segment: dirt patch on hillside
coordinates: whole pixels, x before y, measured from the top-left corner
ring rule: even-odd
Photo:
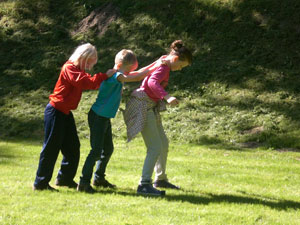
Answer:
[[[281,148],[279,149],[275,149],[276,151],[283,152],[300,152],[300,149],[292,148]]]
[[[255,127],[251,129],[242,131],[242,134],[249,134],[253,135],[254,134],[258,134],[264,131],[264,127],[262,126],[258,127]]]
[[[78,25],[77,29],[75,31],[71,32],[72,35],[76,35],[76,34],[85,32],[89,30],[94,30],[99,37],[103,35],[108,28],[111,23],[116,20],[119,16],[119,9],[111,3],[108,3],[101,7],[94,10],[86,17],[82,20],[80,22]]]
[[[247,142],[243,143],[239,143],[238,146],[242,148],[257,148],[261,146],[261,143],[257,142]]]

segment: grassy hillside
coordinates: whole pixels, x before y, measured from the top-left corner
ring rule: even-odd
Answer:
[[[164,115],[165,127],[171,140],[178,140],[203,145],[219,145],[226,148],[237,148],[241,146],[260,145],[271,148],[300,148],[300,81],[299,77],[300,45],[298,39],[300,32],[300,2],[295,0],[278,1],[274,0],[254,0],[250,1],[234,0],[173,0],[131,1],[127,0],[99,1],[66,0],[61,2],[50,0],[41,1],[33,0],[9,0],[0,2],[0,125],[0,139],[12,137],[42,140],[43,132],[43,111],[57,79],[60,68],[78,44],[88,41],[96,45],[99,51],[99,62],[92,72],[104,71],[113,66],[114,55],[122,48],[130,48],[136,52],[141,66],[146,65],[161,55],[166,53],[171,42],[176,39],[182,39],[194,51],[194,62],[192,66],[171,74],[171,82],[168,90],[181,100],[180,106],[168,110]],[[96,28],[72,35],[77,28],[80,21],[98,7],[104,8],[111,3],[107,16],[114,12],[117,16],[102,34]],[[87,113],[98,92],[89,91],[84,93],[79,107],[74,113],[81,138],[88,137]],[[122,139],[126,138],[123,120],[120,114],[114,120],[114,135]],[[125,87],[123,105],[130,92],[138,84]]]

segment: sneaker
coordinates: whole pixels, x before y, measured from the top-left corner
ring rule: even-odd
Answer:
[[[78,184],[77,189],[77,191],[81,192],[85,192],[91,194],[95,193],[97,191],[93,189],[90,184]]]
[[[153,196],[163,196],[165,195],[165,191],[162,191],[158,190],[155,188],[150,184],[140,184],[137,189],[137,193],[139,194]]]
[[[93,185],[97,187],[112,188],[114,188],[112,189],[116,188],[116,185],[112,184],[105,179],[101,179],[103,180],[95,180],[93,181]]]
[[[65,186],[67,187],[76,189],[78,185],[74,180],[69,181],[56,179],[56,186]]]
[[[180,188],[180,187],[175,185],[171,183],[166,180],[159,180],[155,181],[153,185],[155,186],[153,187],[160,188],[164,188],[175,189],[179,190]]]
[[[41,187],[33,185],[33,190],[36,191],[48,190],[51,191],[58,192],[58,190],[52,187],[48,184],[44,187]]]

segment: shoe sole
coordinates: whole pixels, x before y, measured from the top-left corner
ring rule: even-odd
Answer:
[[[46,188],[44,188],[40,189],[42,188],[37,188],[33,186],[32,189],[34,191],[49,191],[54,192],[58,192],[60,191],[54,188],[52,189]]]
[[[93,186],[95,187],[106,188],[115,189],[118,187],[116,185],[112,186],[105,185],[99,184],[93,182]]]
[[[75,189],[79,192],[90,194],[98,193],[97,192],[97,191],[93,189],[93,191],[88,191],[80,189],[78,187]]]
[[[93,184],[93,186],[99,188],[97,187],[102,188],[106,188],[115,189],[118,187],[114,186],[113,187],[107,186],[97,185]]]
[[[160,197],[165,196],[166,192],[165,191],[161,191],[161,193],[160,194],[148,193],[141,192],[137,192],[138,195],[149,196],[153,196]]]
[[[75,189],[78,187],[74,185],[74,186],[65,185],[57,184],[56,185],[56,186],[61,187],[65,187]]]
[[[88,191],[81,190],[75,189],[79,192],[89,194],[93,194],[97,192],[97,191],[92,192]]]
[[[152,185],[156,188],[162,188],[167,189],[180,190],[181,188],[167,187],[158,186]]]
[[[78,185],[76,182],[73,184],[69,184],[65,182],[66,183],[62,182],[63,183],[59,182],[56,181],[55,184],[56,186],[61,187],[65,187],[72,188],[76,189]]]

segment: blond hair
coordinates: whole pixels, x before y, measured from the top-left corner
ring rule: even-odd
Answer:
[[[115,59],[115,64],[118,65],[122,65],[124,66],[131,65],[137,62],[137,60],[136,56],[133,52],[133,51],[125,49],[122,50],[116,54]]]
[[[86,64],[89,58],[94,57],[96,57],[96,62],[97,60],[97,52],[96,47],[90,44],[91,43],[86,43],[77,47],[71,56],[70,55],[69,61],[73,62],[77,62],[79,65],[81,67],[79,68],[84,70],[86,68]]]

